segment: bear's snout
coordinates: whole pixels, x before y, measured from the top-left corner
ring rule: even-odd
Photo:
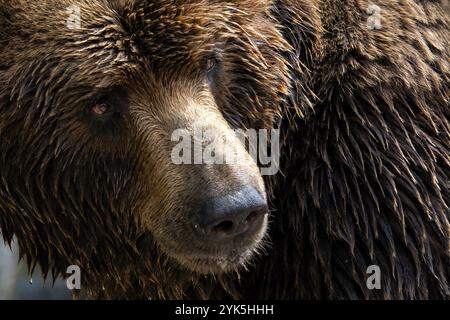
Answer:
[[[266,202],[255,188],[248,186],[236,192],[223,195],[206,200],[202,208],[193,218],[192,226],[199,238],[207,244],[215,246],[227,245],[231,242],[240,245],[253,242],[264,233],[269,210]]]

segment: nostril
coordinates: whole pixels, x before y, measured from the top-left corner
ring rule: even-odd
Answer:
[[[193,223],[194,231],[204,239],[205,235],[210,241],[227,241],[232,238],[236,239],[238,237],[242,239],[250,238],[264,228],[265,215],[269,212],[265,201],[262,197],[253,187],[247,187],[238,192],[232,193],[206,200],[199,211],[193,218]]]
[[[247,217],[245,221],[246,224],[249,224],[256,220],[260,215],[262,213],[259,213],[255,211],[254,211],[250,213]]]
[[[232,236],[244,232],[249,229],[256,225],[258,225],[260,220],[264,216],[265,212],[264,210],[258,210],[250,212],[247,216],[241,217],[244,219],[238,219],[239,215],[235,217],[237,219],[231,220],[223,220],[209,228],[209,231],[207,228],[207,234],[225,235]]]
[[[232,231],[234,227],[234,223],[231,221],[223,221],[213,227],[211,230],[214,233],[218,233],[222,232],[224,233],[228,233]]]

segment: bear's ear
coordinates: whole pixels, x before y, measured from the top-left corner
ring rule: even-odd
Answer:
[[[292,70],[292,79],[294,79],[292,98],[297,109],[297,113],[303,117],[312,110],[312,106],[316,97],[309,86],[311,82],[310,78],[311,74],[309,70],[313,69],[313,60],[319,47],[319,37],[323,32],[319,11],[319,9],[313,0],[283,0],[274,3],[273,13],[280,25],[285,40],[290,44],[293,49],[292,53],[288,57]]]

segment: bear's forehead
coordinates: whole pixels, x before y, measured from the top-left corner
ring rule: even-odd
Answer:
[[[270,7],[265,0],[226,1],[212,0],[88,0],[48,0],[38,5],[28,2],[25,7],[16,8],[14,19],[15,28],[22,30],[11,45],[16,47],[19,54],[12,58],[23,64],[23,68],[11,69],[8,75],[11,79],[30,76],[44,78],[49,76],[58,77],[56,70],[67,70],[60,76],[71,76],[73,86],[80,84],[88,86],[105,87],[119,83],[128,83],[164,74],[169,78],[176,76],[190,77],[204,69],[205,57],[226,46],[228,67],[238,59],[248,59],[248,52],[256,52],[256,56],[260,58],[259,47],[265,47],[261,43],[269,43],[278,46],[284,45],[274,27],[268,18]]]
[[[122,50],[128,54],[139,53],[155,59],[181,59],[185,55],[189,55],[192,60],[201,57],[219,46],[221,42],[242,33],[244,28],[249,26],[253,23],[256,16],[264,13],[266,1],[206,1],[202,0],[176,1],[161,0],[157,1],[118,1],[111,3],[106,11],[101,6],[81,7],[81,29],[78,35],[82,40],[77,43],[91,45],[97,43],[100,49],[104,46],[111,47]],[[82,19],[85,13],[87,19]]]

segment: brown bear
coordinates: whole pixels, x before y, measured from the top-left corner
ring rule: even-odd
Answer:
[[[66,277],[68,266],[79,266],[82,276],[81,295],[90,298],[208,299],[212,298],[339,299],[449,298],[450,254],[449,195],[450,128],[449,121],[450,33],[445,1],[293,0],[50,0],[46,1],[0,0],[0,230],[7,244],[15,237],[31,271],[38,264],[45,276]],[[237,163],[176,164],[171,157],[174,147],[173,132],[181,127],[188,133],[207,128],[226,136],[244,157]],[[235,129],[272,129],[280,130],[280,171],[263,178],[257,164],[234,134]],[[369,286],[370,270],[378,270],[379,286]]]

